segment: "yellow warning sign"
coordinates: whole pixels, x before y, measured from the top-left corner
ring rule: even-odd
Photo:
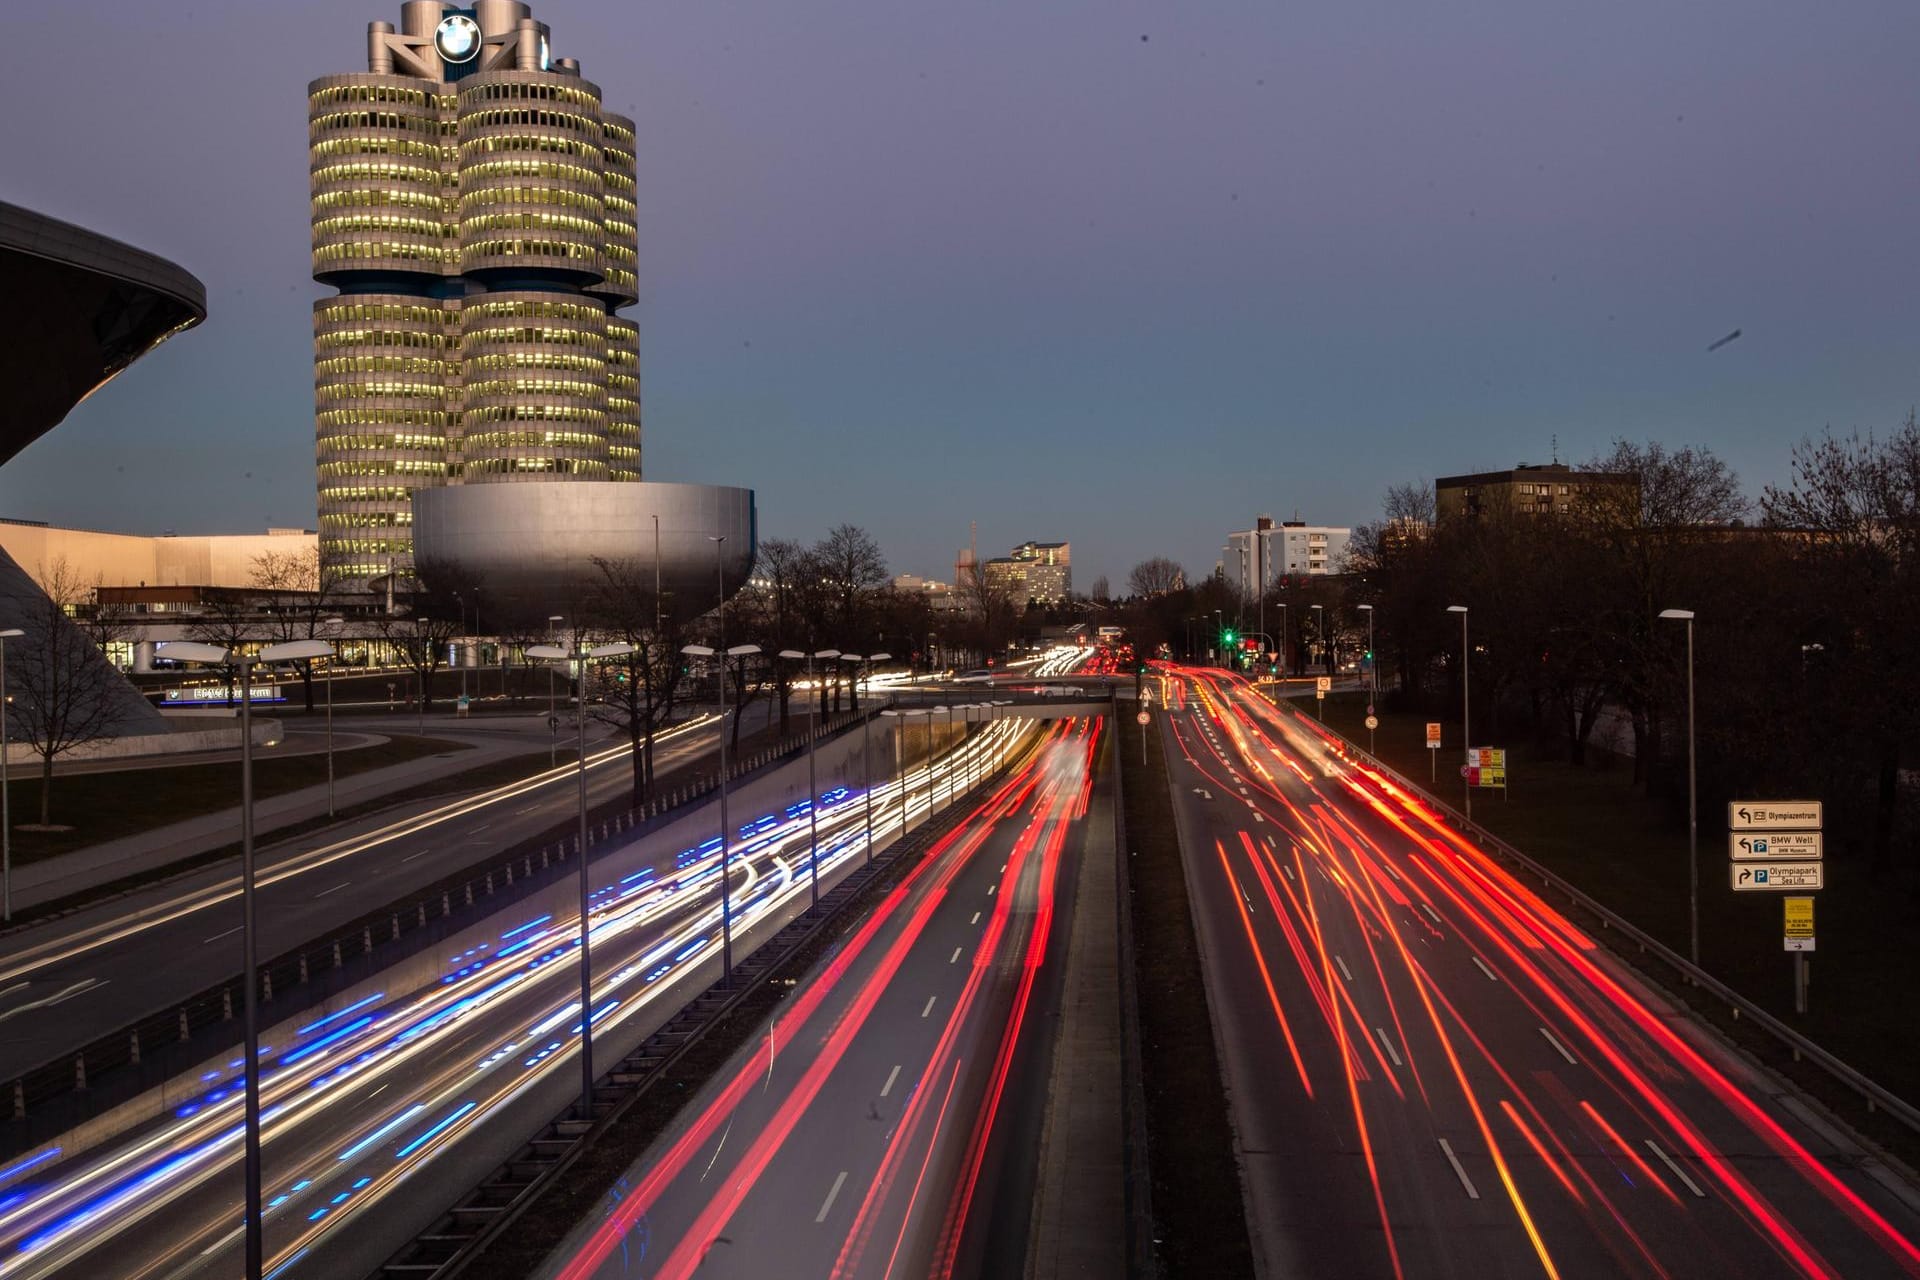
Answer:
[[[1814,939],[1814,899],[1810,897],[1788,897],[1783,899],[1784,909],[1784,933],[1786,950],[1812,950]]]

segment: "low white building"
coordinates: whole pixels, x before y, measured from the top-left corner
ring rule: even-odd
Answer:
[[[1268,588],[1287,577],[1323,576],[1342,572],[1351,538],[1350,527],[1313,526],[1297,520],[1276,523],[1270,516],[1259,516],[1253,529],[1228,534],[1221,567],[1227,584],[1243,595],[1255,596],[1263,586]]]

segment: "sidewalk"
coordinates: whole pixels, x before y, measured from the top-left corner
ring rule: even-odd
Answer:
[[[29,908],[236,843],[240,837],[240,811],[237,805],[134,835],[108,841],[15,868],[11,874],[15,910]],[[339,778],[334,786],[336,810],[342,810],[426,783],[445,779],[514,755],[532,755],[539,746],[500,735],[467,734],[464,724],[428,722],[428,736],[465,743],[468,747]],[[327,789],[324,783],[255,802],[255,838],[262,841],[273,832],[326,814]],[[223,757],[237,760],[237,750]]]

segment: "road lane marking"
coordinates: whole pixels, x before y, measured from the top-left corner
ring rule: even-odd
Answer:
[[[432,850],[428,849],[422,849],[420,851],[402,858],[400,862],[405,863],[427,855]]]
[[[344,882],[314,895],[315,899],[326,896],[350,886],[350,881]]]
[[[1382,1045],[1395,1067],[1404,1067],[1404,1063],[1392,1044],[1384,1028],[1376,1027],[1376,1033]]]
[[[990,886],[987,892],[990,897],[997,891],[997,884],[991,885]]]
[[[1645,1144],[1687,1187],[1695,1197],[1704,1198],[1706,1194],[1694,1181],[1652,1138],[1645,1139]]]
[[[1296,877],[1291,867],[1283,864],[1282,868],[1290,881],[1295,881]]]
[[[223,939],[241,931],[244,927],[244,925],[233,928],[203,940],[203,945]]]
[[[838,1175],[834,1181],[815,1219],[815,1223],[823,1223],[827,1217],[848,1176],[848,1172],[843,1170]]]
[[[930,996],[920,1016],[923,1020],[928,1017],[937,999],[937,996]]]
[[[1470,1199],[1478,1200],[1480,1196],[1460,1161],[1446,1139],[1438,1139],[1439,1145]]]
[[[1403,878],[1394,868],[1391,863],[1383,863],[1387,871],[1391,875],[1397,880],[1404,882]]]
[[[880,1093],[881,1098],[887,1097],[897,1080],[902,1068],[900,1064],[896,1064],[892,1069]]]
[[[970,921],[970,924],[978,924],[982,912],[976,911],[973,915]]]
[[[1437,924],[1441,924],[1441,919],[1430,905],[1424,901],[1419,904],[1429,917]]]
[[[1476,965],[1490,981],[1499,981],[1497,975],[1476,955],[1470,957]]]
[[[960,957],[963,948],[956,946],[949,961],[950,965],[956,963]]]
[[[1344,961],[1340,956],[1336,955],[1334,958],[1337,966],[1347,981],[1352,982],[1354,978]]]
[[[1577,1065],[1576,1059],[1554,1034],[1542,1025],[1538,1030],[1561,1056],[1571,1065]]]
[[[31,980],[19,982],[0,990],[0,996],[4,996],[27,987],[31,985]]]

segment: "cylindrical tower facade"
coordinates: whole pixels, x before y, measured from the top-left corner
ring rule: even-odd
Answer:
[[[314,278],[341,291],[314,306],[316,428],[322,564],[350,590],[412,567],[410,496],[419,487],[524,480],[640,480],[638,331],[614,312],[638,299],[633,121],[602,111],[600,90],[570,60],[550,58],[548,31],[519,0],[480,0],[471,7],[407,0],[398,25],[369,24],[367,72],[323,77],[309,87]]]

